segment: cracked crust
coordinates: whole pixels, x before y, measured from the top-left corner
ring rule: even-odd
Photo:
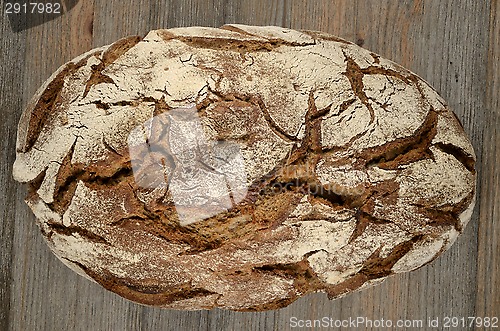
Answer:
[[[89,52],[60,67],[37,92],[21,118],[18,131],[17,156],[13,170],[15,179],[30,186],[26,201],[37,217],[37,222],[51,249],[66,265],[109,290],[138,303],[176,309],[210,309],[216,307],[241,311],[260,311],[284,307],[305,294],[321,291],[333,299],[378,283],[392,274],[414,270],[428,263],[450,247],[470,219],[475,201],[475,154],[460,122],[437,93],[415,74],[352,43],[321,32],[226,24],[221,29],[194,27],[152,31],[144,38],[130,37]],[[245,168],[247,193],[227,210],[182,226],[169,185],[147,188],[138,183],[132,167],[137,157],[145,163],[140,176],[176,169],[176,158],[164,159],[160,165],[151,147],[149,156],[134,147],[137,142],[129,141],[131,130],[187,104],[193,104],[207,140],[238,143]],[[164,126],[147,144],[169,141],[168,123],[161,122]]]

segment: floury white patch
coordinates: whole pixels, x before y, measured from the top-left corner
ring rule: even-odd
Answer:
[[[230,141],[212,141],[206,138],[195,104],[184,107],[172,109],[147,121],[142,125],[138,126],[132,130],[128,138],[129,150],[135,181],[139,187],[154,189],[164,187],[169,190],[175,204],[179,219],[181,225],[187,225],[210,217],[235,207],[247,194],[245,163],[238,144]]]

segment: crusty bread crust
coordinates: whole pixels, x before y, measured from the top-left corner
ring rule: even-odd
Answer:
[[[245,312],[282,308],[307,293],[323,291],[332,299],[378,283],[394,273],[410,271],[429,263],[452,244],[470,219],[475,201],[475,154],[462,126],[441,97],[421,78],[396,64],[340,38],[319,32],[227,24],[220,29],[196,27],[152,31],[144,38],[130,37],[87,53],[64,65],[39,89],[22,116],[18,129],[17,156],[13,171],[15,179],[30,185],[27,200],[51,249],[65,264],[111,291],[138,303],[176,309],[209,309],[217,307]],[[145,123],[173,121],[173,110],[192,107],[202,131],[196,133],[211,142],[229,142],[237,147],[244,174],[244,194],[239,199],[233,189],[230,208],[210,214],[205,210],[192,208],[188,211],[205,217],[194,222],[183,222],[173,191],[170,175],[179,167],[178,160],[156,162],[154,151],[141,172],[133,165],[147,160],[138,148],[152,143],[152,132],[144,142],[130,133],[147,130]],[[149,185],[141,185],[138,172],[150,179]],[[220,195],[216,181],[207,188]],[[238,169],[226,170],[238,177]],[[184,195],[181,202],[192,198]]]

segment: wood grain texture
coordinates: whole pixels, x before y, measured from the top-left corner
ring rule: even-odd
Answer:
[[[1,155],[0,170],[0,215],[1,219],[0,232],[0,330],[8,329],[9,321],[10,301],[11,297],[10,287],[12,283],[12,278],[10,266],[12,261],[14,227],[16,222],[16,208],[19,204],[20,189],[13,181],[10,175],[15,155],[14,144],[16,133],[15,123],[19,117],[19,110],[23,105],[22,94],[18,93],[22,88],[22,82],[19,78],[24,72],[24,64],[16,59],[22,59],[25,52],[26,36],[21,34],[16,34],[12,32],[8,21],[2,18],[0,23],[0,64],[0,109],[2,120],[0,124],[0,151]],[[25,208],[21,205],[20,209]]]
[[[485,128],[483,137],[482,164],[483,174],[480,184],[482,193],[482,198],[479,205],[480,211],[478,239],[478,255],[476,311],[477,315],[498,315],[500,307],[500,211],[499,203],[500,199],[500,169],[499,165],[500,145],[500,1],[493,1],[491,6],[486,81]]]
[[[327,316],[337,319],[362,316],[372,319],[426,319],[447,316],[500,316],[500,173],[496,156],[500,154],[500,5],[498,1],[423,1],[318,0],[314,1],[270,0],[245,1],[211,0],[132,1],[128,0],[86,0],[58,19],[19,33],[13,33],[4,14],[0,18],[0,110],[2,118],[0,126],[2,161],[0,165],[1,223],[0,233],[0,330],[289,330],[292,315],[300,319],[317,319]],[[15,135],[20,114],[37,88],[57,67],[88,49],[107,44],[127,35],[144,35],[152,29],[180,26],[219,26],[225,23],[271,25],[325,31],[355,42],[414,71],[438,90],[462,121],[478,155],[478,206],[465,232],[451,248],[433,263],[414,272],[393,277],[381,285],[334,301],[329,301],[324,294],[309,295],[281,310],[262,313],[239,313],[220,310],[187,312],[162,310],[137,305],[106,291],[69,270],[52,255],[38,231],[32,214],[23,201],[26,190],[12,180],[11,171],[15,153]]]

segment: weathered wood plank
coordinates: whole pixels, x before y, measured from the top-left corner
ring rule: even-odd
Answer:
[[[489,1],[336,1],[261,0],[253,1],[212,0],[133,1],[95,0],[81,2],[69,13],[53,21],[18,34],[11,33],[7,21],[0,21],[2,40],[0,74],[0,111],[4,120],[0,126],[2,157],[0,180],[0,193],[4,198],[0,205],[2,211],[0,271],[0,329],[25,330],[289,330],[291,316],[303,319],[317,319],[327,315],[336,319],[363,316],[373,319],[425,319],[446,316],[500,316],[499,287],[499,250],[500,217],[495,203],[500,197],[500,178],[493,156],[499,153],[499,99],[500,25],[495,21],[500,18],[498,1],[494,1],[490,11]],[[262,313],[238,313],[220,310],[187,312],[163,310],[137,305],[121,298],[78,276],[59,262],[50,252],[38,231],[32,214],[22,201],[25,191],[13,182],[10,175],[14,154],[15,132],[20,111],[37,88],[58,66],[90,48],[108,44],[127,35],[143,35],[152,29],[194,25],[219,26],[225,23],[237,23],[261,25],[278,25],[300,29],[322,30],[358,43],[413,70],[438,90],[462,120],[478,154],[478,171],[481,178],[479,189],[479,206],[465,233],[452,248],[434,263],[410,274],[396,276],[377,287],[334,301],[327,300],[324,294],[310,295],[281,310]]]
[[[12,257],[15,223],[20,220],[15,215],[19,186],[13,181],[11,173],[15,155],[14,147],[16,136],[18,117],[23,106],[22,99],[22,77],[25,67],[22,60],[26,45],[26,36],[21,33],[14,33],[11,29],[9,22],[2,13],[0,17],[0,59],[0,112],[2,119],[0,126],[0,156],[1,160],[0,165],[0,271],[0,330],[8,329],[11,294],[10,288],[12,282],[11,273]]]
[[[499,165],[500,145],[500,1],[492,1],[489,34],[489,47],[487,67],[486,90],[486,105],[485,109],[486,115],[482,158],[483,162],[483,171],[481,183],[480,217],[478,247],[478,262],[476,315],[486,317],[496,316],[500,318],[500,185],[500,169]]]

